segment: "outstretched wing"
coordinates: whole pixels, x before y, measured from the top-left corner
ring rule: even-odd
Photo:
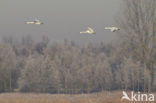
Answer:
[[[90,32],[94,32],[94,30],[92,28],[88,27],[88,29]]]
[[[103,29],[112,29],[112,27],[106,27]]]
[[[92,28],[88,27],[89,30],[94,30]]]

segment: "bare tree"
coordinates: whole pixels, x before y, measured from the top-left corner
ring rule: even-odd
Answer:
[[[156,7],[155,9],[156,1],[154,0],[123,0],[123,6],[124,4],[122,16],[121,15],[117,21],[117,22],[121,28],[121,32],[120,33],[123,39],[127,42],[128,42],[128,46],[126,47],[125,51],[129,53],[131,52],[135,58],[139,60],[143,63],[144,74],[144,76],[146,71],[150,71],[150,81],[148,81],[148,90],[150,91],[152,86],[154,75],[153,65],[155,61],[153,60],[155,60],[154,56],[156,51],[155,46],[156,48],[156,34],[155,36],[156,30],[156,19],[155,21],[156,15]],[[147,88],[145,84],[146,80],[144,77],[144,92],[146,88]]]
[[[16,85],[17,82],[15,81],[17,81],[16,74],[17,76],[16,71],[16,56],[11,46],[7,44],[5,45],[6,44],[1,44],[0,47],[0,88],[1,86],[0,91],[6,91],[10,92],[9,91],[11,92]]]

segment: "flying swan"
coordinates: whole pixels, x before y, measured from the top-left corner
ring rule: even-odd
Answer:
[[[89,28],[85,31],[80,32],[80,34],[95,34],[94,30],[92,28],[88,27]]]
[[[34,21],[30,22],[26,22],[26,24],[33,24],[40,25],[44,23],[39,21],[41,20],[35,19]]]
[[[120,28],[116,27],[105,27],[105,29],[110,30],[112,32],[114,32],[120,30]]]

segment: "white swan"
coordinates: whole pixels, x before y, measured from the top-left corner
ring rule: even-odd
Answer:
[[[111,31],[112,32],[114,32],[120,30],[120,28],[116,27],[105,27],[105,29],[107,29]]]
[[[44,23],[42,22],[41,22],[37,19],[33,20],[35,21],[30,22],[26,22],[26,24],[33,24],[40,25]]]
[[[85,31],[80,32],[80,34],[95,34],[94,30],[92,28],[88,27],[89,28]]]

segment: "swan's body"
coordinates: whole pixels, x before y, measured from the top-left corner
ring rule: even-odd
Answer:
[[[111,31],[112,32],[114,32],[120,30],[120,28],[116,27],[105,27],[105,29],[107,29]]]
[[[94,30],[92,28],[88,27],[89,28],[85,31],[80,32],[80,34],[95,34]]]
[[[39,25],[44,24],[37,19],[33,20],[35,21],[30,22],[26,22],[26,24],[34,24]]]

